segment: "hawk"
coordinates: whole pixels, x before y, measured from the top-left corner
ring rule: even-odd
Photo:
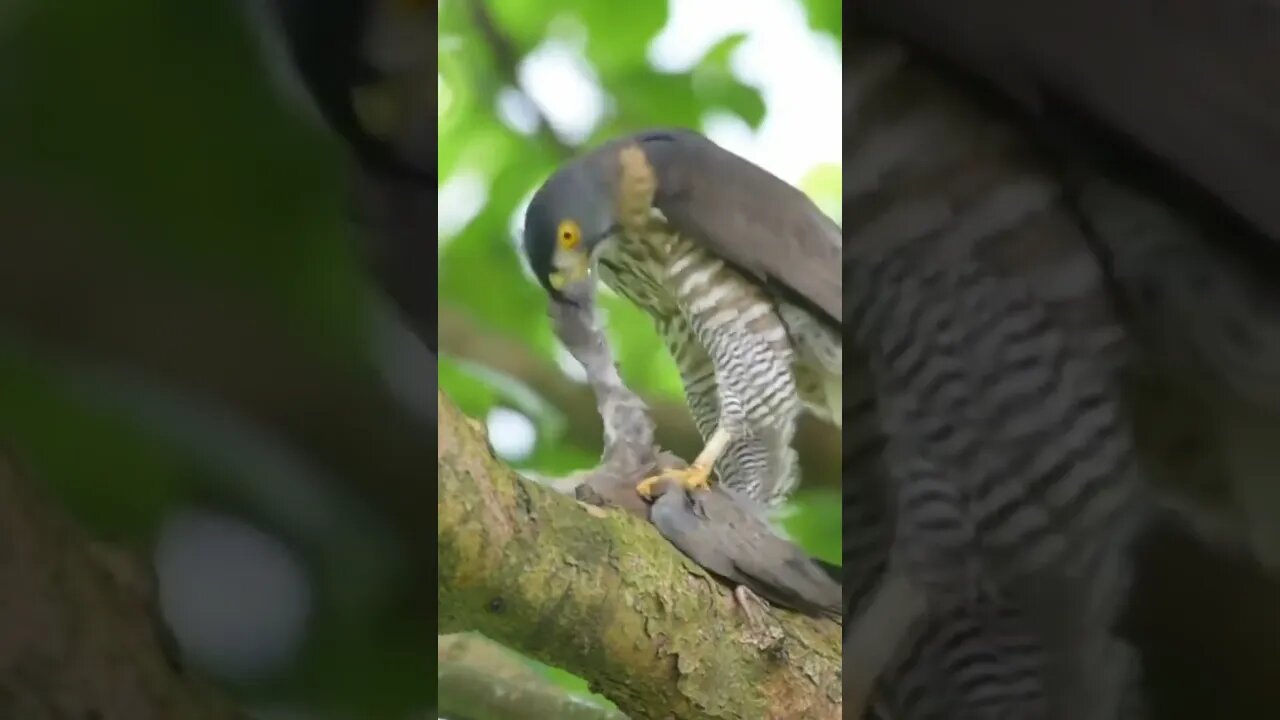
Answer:
[[[799,479],[792,440],[798,415],[803,409],[838,426],[841,421],[841,230],[802,192],[692,130],[651,130],[611,141],[563,165],[534,194],[525,216],[524,246],[532,270],[554,302],[570,302],[559,289],[595,274],[609,287],[648,313],[680,371],[690,412],[706,446],[680,476],[686,488],[705,487],[713,470],[722,482],[756,501],[772,505],[786,497]],[[657,478],[648,478],[637,489],[648,496]]]

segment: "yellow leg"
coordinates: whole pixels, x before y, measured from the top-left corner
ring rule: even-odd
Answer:
[[[673,477],[678,479],[687,490],[706,489],[709,485],[709,478],[715,463],[724,452],[732,438],[729,432],[717,428],[703,449],[687,469],[668,471],[662,475],[648,478],[637,485],[637,490],[644,498],[650,498],[655,485],[663,477]]]

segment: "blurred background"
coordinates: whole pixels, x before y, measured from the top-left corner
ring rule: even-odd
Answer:
[[[697,128],[719,143],[802,188],[838,221],[840,217],[840,10],[837,3],[770,0],[742,3],[732,14],[695,0],[643,3],[601,12],[592,1],[541,4],[536,12],[516,2],[475,3],[457,0],[441,2],[439,49],[439,386],[470,415],[487,419],[494,450],[515,467],[550,476],[590,466],[600,459],[600,422],[578,365],[555,339],[547,317],[547,300],[528,268],[521,248],[523,215],[534,190],[568,157],[605,139],[651,127],[669,125]],[[623,378],[654,405],[663,439],[678,452],[692,454],[702,446],[684,407],[680,379],[648,316],[602,287],[602,307]],[[809,463],[801,505],[825,505],[836,497],[839,439],[835,431],[810,422],[802,451]],[[822,520],[808,513],[794,522],[798,534],[831,535],[840,511]],[[817,553],[835,553],[839,531]]]
[[[600,421],[579,366],[555,340],[548,320],[546,296],[527,268],[521,248],[523,215],[534,190],[567,158],[606,139],[655,126],[692,127],[805,191],[838,222],[841,208],[841,6],[834,0],[755,0],[726,4],[691,0],[606,4],[590,0],[550,2],[443,0],[440,4],[439,53],[439,386],[469,415],[486,420],[495,452],[526,474],[553,477],[595,465],[601,450]],[[622,377],[652,406],[661,445],[691,458],[702,445],[685,408],[679,375],[646,314],[603,288],[600,302]],[[801,489],[781,515],[783,529],[815,555],[840,562],[839,434],[832,428],[807,420],[798,434],[804,472]],[[578,680],[550,669],[548,675],[576,693],[584,689]]]
[[[297,92],[263,21],[267,0],[178,3],[132,0],[108,3],[11,0],[0,6],[0,287],[0,435],[33,478],[49,488],[91,534],[131,549],[155,566],[161,608],[189,665],[210,676],[261,719],[421,718],[436,694],[425,675],[435,663],[434,578],[429,577],[432,390],[438,383],[467,413],[488,423],[495,450],[523,472],[554,477],[597,461],[601,436],[591,397],[551,335],[541,294],[517,251],[523,204],[559,161],[601,138],[654,125],[692,126],[800,187],[840,219],[840,3],[833,1],[763,0],[726,5],[690,1],[634,3],[441,0],[438,6],[439,362],[403,323],[368,274],[351,208],[349,157]],[[684,454],[697,446],[673,367],[639,311],[605,296],[623,377],[653,403],[663,443]],[[802,432],[805,485],[784,517],[785,529],[817,556],[838,560],[838,433],[810,422]],[[588,697],[583,683],[563,672],[496,652],[491,659]]]
[[[422,677],[433,664],[434,623],[411,552],[431,546],[429,521],[418,538],[400,531],[408,522],[380,510],[397,500],[423,518],[432,510],[430,417],[421,410],[436,381],[424,351],[396,322],[364,273],[350,220],[345,150],[277,80],[278,64],[260,26],[261,2],[48,2],[17,0],[0,8],[0,232],[0,435],[34,479],[51,488],[89,532],[132,549],[155,566],[161,607],[189,667],[209,674],[261,718],[401,718],[432,703],[435,688]]]

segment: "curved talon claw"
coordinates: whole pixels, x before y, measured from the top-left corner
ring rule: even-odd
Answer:
[[[648,501],[652,499],[654,489],[658,482],[666,478],[677,479],[685,489],[690,490],[700,489],[704,490],[709,488],[709,480],[711,469],[692,465],[686,469],[670,470],[656,476],[650,477],[640,482],[636,487],[637,492]]]

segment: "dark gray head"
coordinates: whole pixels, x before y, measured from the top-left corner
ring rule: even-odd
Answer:
[[[524,246],[531,268],[538,280],[555,300],[565,301],[561,291],[566,285],[586,279],[591,269],[592,254],[602,241],[617,230],[612,194],[615,181],[610,170],[609,156],[599,149],[565,165],[548,179],[536,192],[526,212],[524,227]]]

